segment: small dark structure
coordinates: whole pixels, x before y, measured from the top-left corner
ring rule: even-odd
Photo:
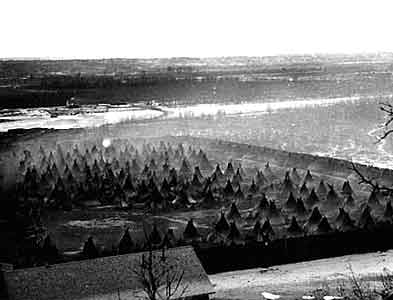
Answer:
[[[69,299],[138,299],[142,294],[140,283],[136,279],[133,270],[140,262],[145,252],[86,260],[53,265],[46,267],[39,267],[6,271],[4,273],[9,298],[15,300],[24,299],[46,300]],[[181,284],[186,286],[185,293],[180,297],[190,299],[209,299],[209,295],[214,293],[212,285],[192,247],[180,247],[165,250],[168,260],[179,266],[185,272]],[[157,253],[162,252],[157,249]]]

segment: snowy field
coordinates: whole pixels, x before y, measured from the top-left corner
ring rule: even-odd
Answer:
[[[373,288],[375,285],[374,278],[385,271],[393,271],[393,250],[388,251],[345,256],[271,267],[266,269],[261,268],[222,273],[208,276],[215,287],[216,293],[213,298],[220,299],[263,299],[262,293],[268,293],[281,296],[280,299],[302,299],[302,296],[309,296],[310,292],[323,287],[327,284],[329,287],[333,287],[349,279],[351,275],[351,267],[356,276],[362,278]]]

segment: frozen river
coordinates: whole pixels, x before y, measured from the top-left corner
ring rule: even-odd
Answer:
[[[348,97],[319,99],[258,102],[249,102],[232,104],[218,103],[189,105],[171,106],[158,105],[153,107],[146,106],[126,105],[117,106],[111,105],[86,105],[79,108],[53,107],[46,107],[26,109],[6,109],[0,110],[0,133],[13,129],[47,128],[60,129],[99,127],[105,124],[114,124],[122,122],[128,122],[145,120],[147,121],[158,118],[170,119],[179,118],[188,118],[186,119],[220,116],[224,115],[249,116],[274,113],[281,110],[299,110],[307,107],[322,106],[330,106],[345,102],[355,102],[363,99],[358,96]]]
[[[79,108],[68,109],[64,107],[46,107],[30,109],[0,109],[0,132],[12,129],[45,128],[63,129],[76,128],[94,128],[106,125],[126,127],[131,136],[187,135],[220,139],[265,146],[291,151],[341,158],[382,167],[393,168],[393,148],[390,140],[380,143],[375,143],[383,131],[381,125],[384,121],[383,115],[378,108],[381,99],[387,102],[393,98],[391,94],[374,96],[362,96],[323,98],[265,100],[227,103],[221,102],[197,104],[188,104],[184,102],[179,105],[168,105],[164,102],[151,105],[86,105]]]

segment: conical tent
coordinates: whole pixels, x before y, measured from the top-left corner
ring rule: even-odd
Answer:
[[[346,197],[345,202],[345,206],[352,207],[355,205],[355,201],[352,195],[353,194],[350,194]]]
[[[229,232],[227,236],[227,238],[230,242],[234,242],[236,243],[241,242],[241,235],[239,229],[237,227],[235,222],[231,222]]]
[[[353,192],[353,190],[349,182],[350,181],[345,181],[343,184],[342,189],[342,193],[346,195],[351,195]]]
[[[219,164],[217,164],[215,170],[213,174],[216,174],[214,175],[218,178],[220,178],[224,175],[223,174],[222,172]]]
[[[238,168],[235,175],[233,176],[233,180],[232,180],[234,184],[239,185],[241,184],[243,180],[242,176],[240,172],[240,169]]]
[[[322,218],[322,216],[318,208],[319,207],[314,207],[314,209],[313,209],[311,214],[308,220],[309,223],[314,224],[319,223]]]
[[[384,212],[384,217],[388,219],[392,219],[393,215],[393,210],[391,201],[389,200],[386,204]]]
[[[255,208],[254,210],[261,211],[267,210],[269,207],[269,203],[267,199],[265,194],[263,193],[260,195],[262,196],[259,202]]]
[[[267,162],[263,171],[263,172],[270,180],[274,180],[276,177],[271,168],[269,162]]]
[[[156,204],[163,204],[164,198],[155,184],[154,185],[150,191],[150,202]]]
[[[336,223],[339,224],[342,222],[345,216],[346,212],[344,209],[345,208],[339,208],[339,212],[335,220]]]
[[[296,207],[296,201],[295,197],[294,197],[292,192],[290,192],[290,193],[287,200],[285,204],[285,207],[288,209],[295,209]]]
[[[94,173],[100,173],[101,171],[101,170],[98,163],[97,159],[95,159],[93,165],[92,169]],[[67,169],[69,169],[68,166],[69,165],[66,165]]]
[[[204,193],[201,204],[204,206],[209,207],[211,207],[217,204],[216,200],[210,187],[210,185]]]
[[[311,174],[310,170],[307,170],[306,174],[303,181],[307,183],[309,183],[313,181],[313,178]]]
[[[172,204],[176,205],[178,207],[188,207],[194,204],[194,201],[187,190],[185,186],[183,186],[177,193],[176,197],[175,198],[172,202]]]
[[[121,239],[120,240],[118,247],[118,253],[121,254],[131,253],[134,249],[134,245],[135,246],[131,238],[131,236],[128,228],[127,228],[124,233]]]
[[[225,196],[233,196],[234,192],[232,185],[229,179],[228,179],[225,186],[223,190]]]
[[[375,224],[375,223],[372,216],[371,215],[371,210],[369,206],[367,205],[366,205],[361,214],[359,221],[358,226],[363,229],[371,229]]]
[[[170,170],[170,166],[168,160],[165,160],[164,164],[162,166],[162,175],[164,176],[168,176]]]
[[[328,221],[328,219],[324,216],[321,220],[319,224],[318,225],[317,231],[321,233],[325,233],[333,231],[332,230],[332,228]]]
[[[195,166],[194,171],[194,175],[196,175],[200,181],[203,180],[203,176],[199,167],[200,166]]]
[[[368,200],[368,204],[371,205],[378,205],[380,204],[378,198],[376,189],[373,189],[369,196]]]
[[[291,172],[291,178],[295,184],[299,184],[301,180],[301,179],[298,173],[296,168],[293,168]]]
[[[227,168],[226,169],[224,175],[228,178],[232,177],[235,173],[232,163],[233,162],[228,162]]]
[[[269,202],[269,208],[268,213],[269,217],[274,218],[278,217],[280,213],[274,201],[273,200]]]
[[[259,220],[256,220],[252,229],[248,231],[245,237],[245,238],[248,242],[252,241],[255,242],[259,242],[263,241],[263,233],[261,228],[261,224]]]
[[[305,198],[308,197],[309,193],[308,187],[307,186],[305,182],[304,182],[301,187],[299,193],[300,191],[300,195]]]
[[[239,185],[234,195],[234,198],[240,200],[244,199],[245,198],[244,193],[243,193],[240,185]]]
[[[256,221],[252,230],[252,231],[255,235],[259,235],[260,234],[262,230],[260,221],[258,220],[256,220]]]
[[[257,184],[256,186],[255,182],[253,178],[252,181],[248,190],[248,193],[253,194],[254,194],[258,191]]]
[[[199,164],[202,170],[211,170],[212,168],[212,167],[205,153],[202,153],[202,156],[201,156]]]
[[[192,173],[191,169],[187,160],[184,158],[182,162],[181,168],[180,168],[179,172],[180,176],[187,178],[191,177]]]
[[[230,220],[234,219],[235,220],[240,219],[241,217],[240,213],[235,202],[232,202],[230,209],[227,215],[227,218]]]
[[[349,214],[346,212],[343,217],[340,223],[336,223],[337,228],[338,230],[343,232],[348,231],[355,229],[354,221],[350,218]]]
[[[76,159],[74,159],[72,167],[72,171],[77,174],[81,173],[80,172],[80,168],[78,164]]]
[[[268,183],[268,181],[265,177],[262,171],[258,171],[255,177],[255,181],[257,186],[261,187]]]
[[[229,225],[225,217],[224,211],[223,213],[222,211],[220,217],[218,221],[215,225],[215,231],[220,232],[225,232],[229,230]]]
[[[98,251],[91,235],[85,243],[82,252],[83,256],[84,256],[90,259],[93,258],[97,258],[99,255]]]
[[[58,250],[55,244],[50,237],[49,233],[45,238],[44,241],[41,251],[45,259],[49,260],[53,260],[57,258],[59,254]]]
[[[292,216],[291,223],[289,227],[287,229],[288,232],[294,234],[302,233],[303,231],[299,224],[298,224],[297,220],[295,216]]]
[[[290,179],[289,172],[287,171],[284,178],[282,185],[282,190],[286,192],[288,192],[293,191],[294,187],[292,180]]]
[[[316,193],[314,188],[312,188],[310,193],[308,197],[306,199],[306,204],[310,207],[318,203],[319,201],[319,199]]]
[[[215,231],[210,232],[207,236],[206,240],[210,243],[221,244],[221,245],[225,244],[226,239],[226,235],[224,233],[220,232],[218,232],[214,230]]]
[[[168,248],[175,247],[177,243],[177,240],[175,236],[174,231],[172,228],[168,228],[168,229],[163,239],[161,244],[161,248],[164,247]]]
[[[328,204],[334,205],[338,204],[338,200],[339,200],[338,196],[334,188],[334,186],[330,185],[329,186],[329,190],[327,194],[326,199]]]
[[[300,198],[298,198],[296,202],[296,206],[295,210],[297,215],[300,216],[305,216],[307,211],[306,210],[305,206],[302,199]]]
[[[196,228],[194,224],[193,219],[190,219],[187,224],[185,229],[183,233],[183,238],[186,240],[192,239],[191,240],[200,238],[201,236]]]
[[[139,173],[141,169],[137,160],[138,159],[133,159],[132,162],[131,166],[131,170],[133,174],[139,174]]]
[[[275,234],[272,226],[269,219],[266,219],[262,226],[262,232],[269,235],[273,235]]]
[[[197,174],[195,173],[194,172],[193,177],[191,183],[194,187],[201,187],[202,185]]]
[[[150,170],[157,170],[157,165],[154,158],[151,158],[151,159],[148,166]]]
[[[198,160],[198,156],[195,149],[192,149],[191,153],[189,154],[189,158],[192,162],[196,162]]]
[[[134,192],[135,190],[135,188],[133,184],[132,179],[130,174],[128,174],[125,179],[123,187],[124,191],[129,192]]]
[[[160,190],[162,194],[167,194],[171,192],[171,187],[166,178],[164,178],[161,185],[161,189]]]

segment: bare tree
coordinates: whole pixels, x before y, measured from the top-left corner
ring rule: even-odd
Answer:
[[[384,124],[385,129],[383,135],[379,137],[379,141],[380,141],[386,138],[391,134],[393,133],[393,129],[389,127],[393,121],[393,105],[389,103],[381,103],[380,106],[380,110],[384,112],[386,121]]]
[[[388,187],[383,185],[379,185],[377,178],[372,177],[368,177],[363,174],[356,165],[356,164],[352,162],[351,165],[350,169],[354,171],[359,178],[358,184],[365,184],[369,186],[374,190],[380,192],[388,192],[393,193],[393,188]]]
[[[379,185],[376,178],[371,178],[363,174],[356,165],[352,162],[350,169],[354,171],[359,178],[359,184],[365,184],[371,187],[374,191],[387,192],[393,195],[393,186],[389,187],[384,185]],[[379,109],[385,113],[385,118],[386,120],[384,124],[384,131],[382,135],[378,137],[377,143],[381,142],[393,133],[393,128],[390,127],[393,123],[393,104],[381,102]]]
[[[143,254],[140,261],[133,270],[136,279],[140,284],[146,296],[150,300],[169,300],[182,297],[187,289],[187,285],[182,284],[184,277],[184,272],[176,263],[167,257],[165,248],[160,251],[154,251],[150,249],[147,254]]]
[[[147,299],[152,300],[171,300],[177,298],[181,298],[189,286],[183,282],[184,278],[184,271],[182,266],[178,262],[176,257],[168,257],[165,247],[163,247],[159,250],[154,250],[146,231],[145,234],[148,249],[147,253],[142,254],[140,261],[137,264],[132,270],[136,279],[139,283]]]

